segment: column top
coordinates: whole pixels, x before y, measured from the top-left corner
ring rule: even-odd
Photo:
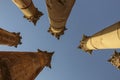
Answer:
[[[28,17],[24,15],[23,17],[27,19],[28,20],[30,21],[28,22],[32,22],[35,26],[36,24],[39,19],[43,14],[43,13],[36,8],[36,11],[34,15],[29,17]]]
[[[79,48],[86,52],[89,52],[87,53],[92,54],[92,51],[94,50],[89,50],[85,45],[88,40],[90,37],[91,36],[87,36],[83,34],[82,39],[80,42],[80,45],[77,47]]]
[[[115,50],[113,54],[109,60],[107,61],[109,62],[119,70],[120,70],[120,52],[118,52]]]
[[[64,28],[66,27],[56,28],[51,25],[50,26],[48,32],[50,33],[58,39],[60,39],[60,36],[63,35],[64,35],[64,31],[68,29]]]

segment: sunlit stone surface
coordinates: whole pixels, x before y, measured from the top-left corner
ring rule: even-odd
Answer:
[[[100,31],[95,34],[94,34],[91,36],[87,36],[83,35],[83,37],[81,41],[80,40],[80,44],[79,48],[82,49],[87,52],[91,53],[93,51],[91,50],[105,49],[115,49],[120,48],[120,22],[118,22]]]
[[[35,26],[38,20],[43,14],[42,12],[41,12],[36,8],[35,7],[32,1],[33,0],[12,0],[15,5],[23,12],[24,16],[25,19],[26,17],[29,21],[34,23]]]

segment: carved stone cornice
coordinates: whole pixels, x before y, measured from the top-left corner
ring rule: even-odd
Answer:
[[[44,13],[40,12],[36,7],[36,11],[34,15],[29,17],[28,17],[24,15],[23,17],[27,19],[28,20],[30,21],[28,22],[32,22],[35,26],[36,24],[39,19],[43,14]]]
[[[38,50],[38,54],[41,55],[40,53],[43,53],[47,56],[44,56],[45,60],[49,61],[46,63],[47,68],[48,67],[51,68],[51,60],[54,53],[55,52],[51,52],[43,51],[39,49]]]
[[[87,49],[87,47],[85,45],[87,41],[90,37],[90,36],[83,35],[82,40],[81,39],[80,44],[78,48],[82,49],[84,51],[90,53],[88,54],[92,54],[92,50]]]
[[[48,32],[52,34],[52,35],[58,39],[60,39],[60,36],[63,35],[64,35],[64,31],[67,30],[66,27],[58,28],[56,28],[52,26],[50,26]]]
[[[109,62],[118,69],[120,70],[120,53],[115,51],[114,52],[114,53],[108,61]]]

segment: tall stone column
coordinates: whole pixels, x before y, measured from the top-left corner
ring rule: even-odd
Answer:
[[[38,74],[42,71],[45,66],[52,68],[51,67],[51,61],[53,53],[48,52],[44,51],[38,50],[38,52],[27,52],[11,51],[0,51],[0,78],[1,78],[0,80],[34,80]]]
[[[1,28],[0,29],[0,45],[4,45],[13,46],[17,47],[19,43],[20,44],[23,44],[21,43],[21,39],[22,37],[20,35],[20,33],[10,32],[7,31]]]
[[[54,36],[59,39],[60,35],[63,35],[64,34],[64,30],[66,30],[66,27],[65,26],[68,18],[70,14],[72,8],[75,2],[75,0],[46,0],[46,4],[48,12],[49,19],[50,25],[48,32],[49,32]]]
[[[79,48],[80,48],[87,52],[91,53],[93,51],[91,50],[105,49],[115,49],[120,48],[120,22],[118,22],[100,31],[95,34],[94,34],[91,36],[87,36],[83,35],[83,39],[80,41],[80,45]]]
[[[34,23],[35,26],[37,22],[39,18],[40,17],[44,14],[41,12],[37,10],[39,9],[35,8],[35,7],[32,1],[33,0],[12,0],[15,5],[23,12],[24,16],[25,19],[26,17],[29,21]]]
[[[120,70],[120,53],[115,51],[114,53],[108,61],[109,62],[118,69]]]

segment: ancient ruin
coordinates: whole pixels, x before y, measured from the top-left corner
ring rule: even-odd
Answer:
[[[75,0],[46,0],[46,4],[48,12],[49,19],[50,25],[48,32],[49,32],[58,39],[59,39],[62,34],[63,36],[65,29],[66,31],[66,27],[65,26],[68,18],[70,14],[72,8],[75,2]]]
[[[45,51],[38,50],[38,52],[28,52],[12,51],[0,51],[0,80],[34,80],[38,74],[42,71],[45,66],[48,67],[52,68],[51,67],[51,60],[53,53],[52,51],[52,53]]]
[[[22,36],[21,38],[19,31],[18,33],[13,32],[9,32],[1,28],[0,29],[0,44],[3,45],[13,46],[17,47],[19,45],[17,44],[22,44],[21,40]]]
[[[25,18],[31,22],[35,23],[34,24],[35,26],[36,24],[39,19],[43,14],[42,12],[41,12],[36,8],[35,7],[32,0],[12,0],[15,5],[23,12],[24,16],[24,18]]]
[[[83,37],[81,41],[80,42],[79,48],[85,51],[86,52],[92,53],[93,50],[106,49],[115,49],[120,48],[120,22],[118,22],[114,24],[96,33],[91,36],[87,36],[83,35]]]

